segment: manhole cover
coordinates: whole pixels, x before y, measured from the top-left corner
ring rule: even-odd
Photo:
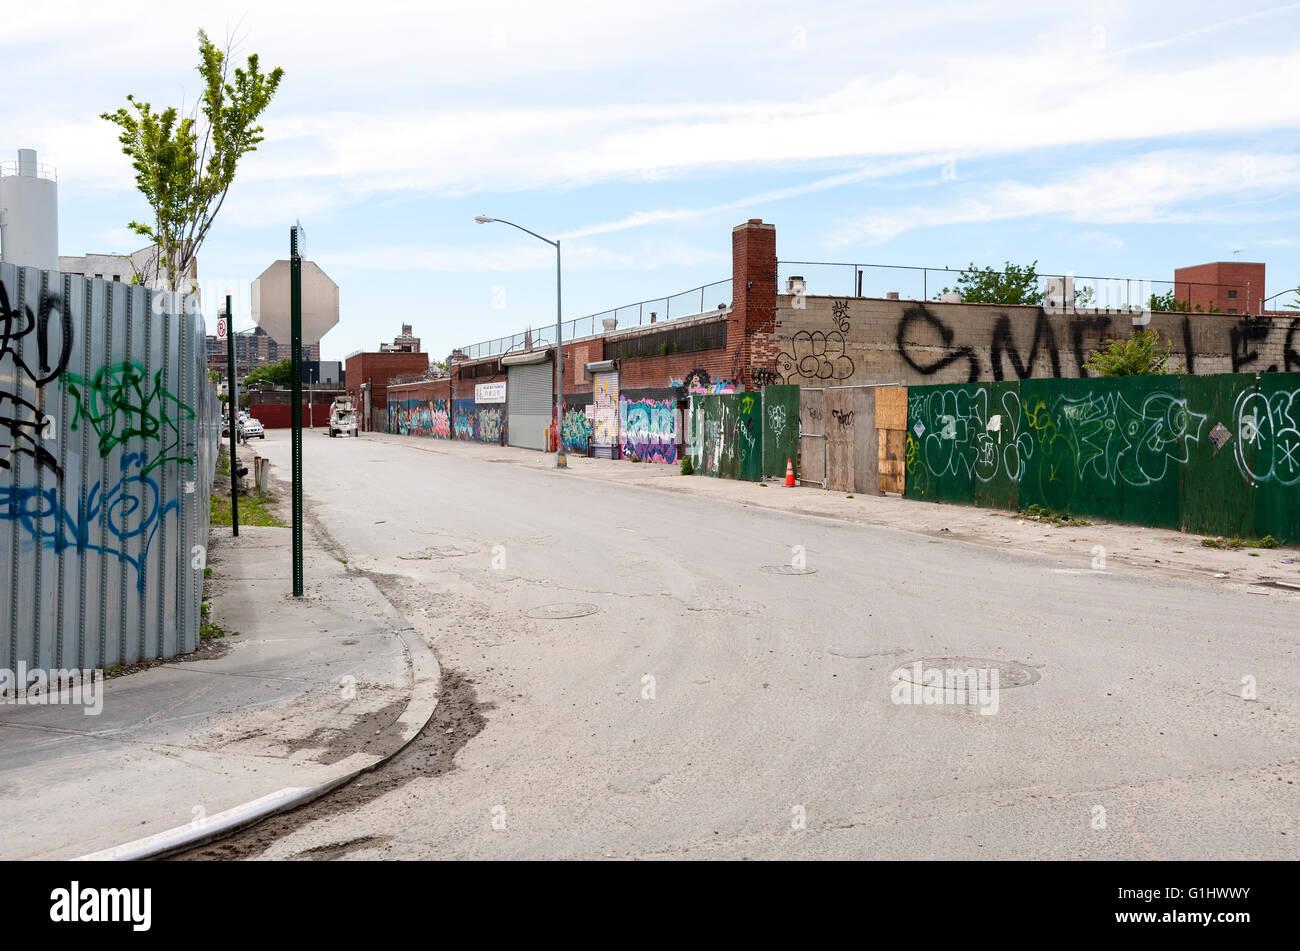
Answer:
[[[831,645],[828,649],[828,653],[837,656],[848,658],[868,658],[899,655],[905,652],[905,648],[865,644],[843,643]]]
[[[524,612],[526,616],[531,618],[555,620],[582,617],[597,613],[599,609],[596,605],[588,603],[555,603],[532,608]]]
[[[926,658],[897,667],[899,679],[928,686],[926,679],[928,674],[931,683],[935,683],[933,674],[927,672],[937,670],[943,674],[945,683],[949,682],[948,672],[953,672],[953,679],[960,679],[966,671],[974,670],[978,676],[982,672],[997,670],[999,688],[1017,687],[1037,682],[1041,675],[1037,670],[1026,665],[1011,660],[956,656]]]
[[[762,566],[760,570],[773,574],[786,575],[804,575],[816,573],[817,569],[786,564],[787,565],[772,565]]]

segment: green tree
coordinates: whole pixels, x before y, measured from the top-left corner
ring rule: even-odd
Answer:
[[[1204,309],[1199,305],[1192,307],[1189,301],[1177,299],[1172,289],[1162,294],[1152,294],[1148,302],[1148,310],[1166,312],[1191,313],[1222,313],[1221,309],[1215,305],[1213,301],[1208,302],[1208,310]]]
[[[1179,374],[1186,372],[1182,367],[1170,368],[1168,364],[1173,342],[1168,342],[1163,352],[1159,348],[1159,332],[1153,329],[1135,331],[1128,339],[1113,339],[1105,342],[1102,348],[1093,351],[1089,359],[1083,364],[1084,368],[1103,377]]]
[[[960,293],[964,302],[1041,306],[1045,296],[1039,285],[1039,276],[1036,271],[1037,259],[1030,266],[1022,267],[1007,261],[1001,273],[988,266],[982,269],[976,268],[973,262],[959,277],[954,288],[945,287],[934,297],[937,301],[942,295],[954,290]]]
[[[132,160],[137,186],[153,212],[153,223],[130,222],[130,229],[158,246],[157,274],[170,288],[190,291],[181,284],[206,237],[234,179],[239,160],[264,140],[257,120],[270,104],[284,74],[280,67],[263,74],[256,54],[249,55],[246,67],[231,67],[229,47],[222,52],[201,29],[198,34],[200,59],[198,68],[205,90],[191,114],[183,119],[175,106],[155,113],[150,104],[127,95],[128,106],[100,116],[119,127],[122,150]]]
[[[260,366],[249,372],[245,380],[245,386],[250,387],[259,383],[274,387],[289,387],[292,382],[292,373],[291,360],[287,358],[277,363]]]

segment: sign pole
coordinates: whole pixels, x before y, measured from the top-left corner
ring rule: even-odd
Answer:
[[[230,456],[232,531],[234,538],[239,536],[238,504],[239,482],[239,473],[237,455],[237,436],[236,423],[238,416],[238,398],[236,378],[235,353],[231,307],[231,295],[225,295],[225,314],[228,364],[228,416],[230,431]]]
[[[302,436],[302,380],[301,351],[302,325],[301,302],[301,259],[299,255],[299,228],[294,226],[291,230],[290,265],[291,354],[292,486],[292,507],[293,597],[302,597],[304,592],[303,565],[303,511],[301,442]]]

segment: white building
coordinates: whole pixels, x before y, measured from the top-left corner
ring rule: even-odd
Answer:
[[[165,288],[166,282],[158,268],[158,249],[156,245],[151,245],[127,255],[107,253],[90,253],[80,256],[59,256],[58,268],[61,272],[106,280],[140,284],[151,289]],[[187,275],[192,286],[197,286],[197,260],[193,260]]]

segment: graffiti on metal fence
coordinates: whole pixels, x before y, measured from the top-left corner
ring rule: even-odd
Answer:
[[[17,522],[22,529],[42,546],[60,553],[70,550],[82,555],[88,552],[97,552],[129,565],[135,570],[137,589],[143,592],[146,580],[145,564],[155,535],[169,513],[180,509],[178,499],[163,501],[163,493],[157,481],[147,474],[157,466],[143,453],[132,452],[121,455],[119,478],[106,489],[99,480],[91,486],[83,503],[79,498],[69,510],[60,487],[41,488],[0,485],[0,521]],[[92,535],[99,535],[99,541],[92,541]],[[93,531],[102,524],[103,532]]]
[[[1275,482],[1286,487],[1300,482],[1300,390],[1280,391],[1268,396],[1256,391],[1246,390],[1238,395],[1234,412],[1236,423],[1235,459],[1243,476],[1258,483]]]
[[[38,388],[58,378],[66,369],[72,352],[73,338],[72,322],[58,295],[46,295],[46,305],[38,316],[27,306],[16,308],[11,305],[6,288],[0,283],[0,361],[7,355],[12,358],[16,370]],[[57,323],[51,318],[56,311],[58,315]],[[24,345],[23,340],[29,337],[34,338]],[[30,352],[33,344],[35,348],[35,355]]]
[[[139,363],[128,361],[102,367],[88,379],[75,373],[67,372],[64,383],[77,404],[68,428],[76,432],[83,418],[92,426],[98,438],[98,451],[102,457],[118,446],[126,447],[129,439],[138,438],[159,442],[159,454],[146,463],[145,473],[169,462],[192,464],[192,458],[180,450],[182,426],[195,420],[194,410],[165,388],[162,382],[163,370],[155,371],[151,381]]]
[[[934,476],[961,475],[985,482],[991,481],[1001,472],[1013,480],[1019,479],[1024,460],[1032,450],[1032,441],[1022,432],[1020,396],[1012,390],[1004,390],[991,408],[989,399],[995,395],[987,388],[958,388],[937,390],[914,388],[915,395],[909,397],[909,429],[907,441],[908,472],[913,473],[921,460]]]
[[[620,404],[620,437],[622,453],[625,458],[646,462],[673,463],[677,460],[676,445],[675,400],[637,399],[621,399]]]
[[[1136,408],[1119,391],[1077,398],[1059,397],[1050,412],[1042,399],[1035,399],[1025,406],[1027,426],[1046,455],[1044,472],[1049,480],[1097,479],[1115,485],[1147,486],[1164,480],[1173,467],[1188,464],[1191,445],[1199,443],[1208,415],[1190,410],[1187,400],[1170,393],[1149,393]]]

